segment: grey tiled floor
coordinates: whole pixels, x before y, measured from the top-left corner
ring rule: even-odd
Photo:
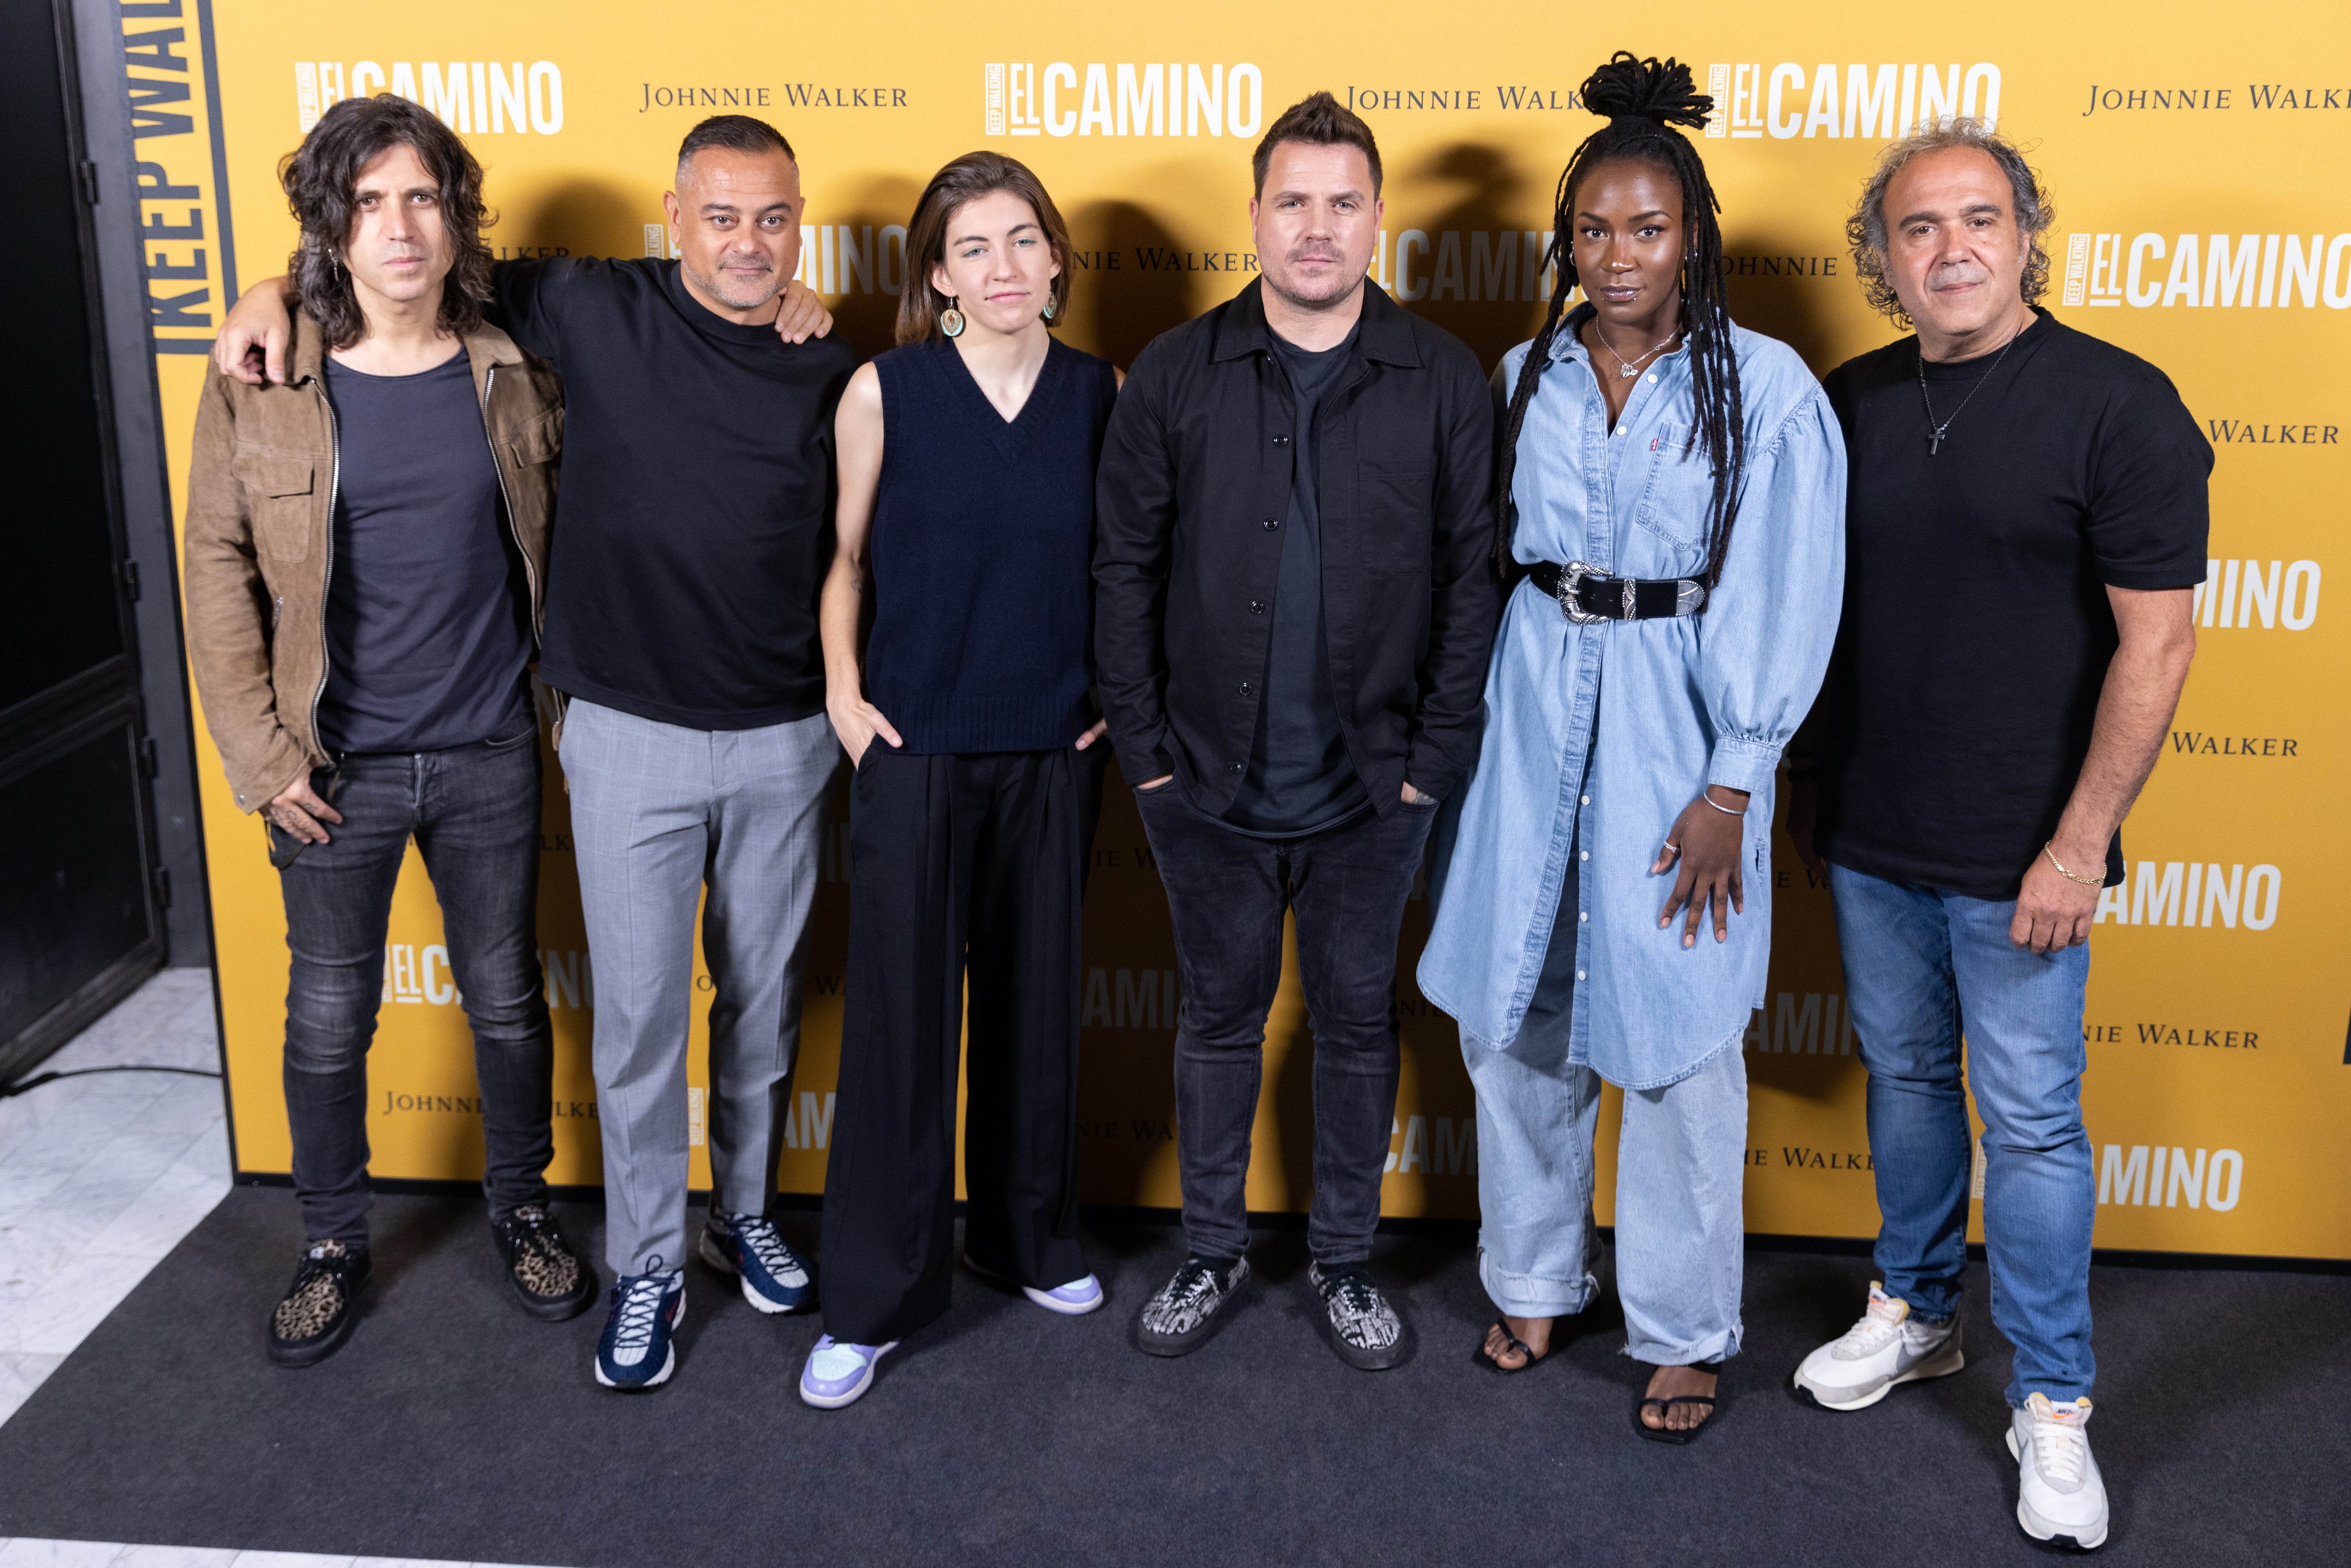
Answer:
[[[14,1414],[69,1353],[226,1194],[231,1175],[221,1085],[216,1080],[161,1073],[109,1073],[53,1082],[0,1103],[0,1422]],[[169,970],[156,977],[36,1071],[134,1063],[211,1069],[219,1066],[211,978],[205,971]],[[405,1560],[22,1538],[0,1541],[0,1568],[465,1568]]]

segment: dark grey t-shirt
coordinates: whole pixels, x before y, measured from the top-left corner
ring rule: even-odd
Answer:
[[[1295,411],[1295,455],[1287,528],[1282,541],[1263,694],[1249,769],[1223,822],[1246,833],[1285,836],[1312,831],[1344,821],[1370,804],[1341,728],[1330,666],[1322,599],[1314,423],[1322,399],[1336,390],[1354,353],[1355,333],[1332,350],[1302,350],[1270,331],[1268,337],[1291,386]]]
[[[371,376],[327,359],[324,377],[338,431],[337,491],[325,631],[329,671],[317,713],[322,743],[332,753],[436,750],[514,734],[530,720],[525,672],[532,654],[526,570],[503,515],[500,487],[466,354],[461,350],[444,364],[416,375]]]

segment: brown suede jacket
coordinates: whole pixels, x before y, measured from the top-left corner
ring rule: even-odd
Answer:
[[[285,383],[253,386],[214,371],[201,395],[189,473],[183,577],[190,657],[207,727],[220,750],[238,808],[253,812],[329,758],[317,737],[316,707],[327,678],[324,614],[332,558],[339,444],[322,376],[324,345],[317,321],[297,312]],[[534,632],[539,628],[563,418],[560,379],[548,363],[527,355],[503,332],[486,326],[464,338],[513,534],[527,564]]]

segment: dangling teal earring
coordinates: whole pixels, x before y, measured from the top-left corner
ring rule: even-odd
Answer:
[[[939,324],[943,334],[949,339],[959,337],[966,328],[966,319],[952,298],[949,307],[940,314]]]
[[[1041,315],[1044,321],[1050,323],[1055,318],[1057,311],[1056,303],[1052,295],[1049,292],[1048,298],[1042,308]]]

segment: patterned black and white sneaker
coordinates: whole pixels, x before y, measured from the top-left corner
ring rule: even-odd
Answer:
[[[567,1320],[586,1309],[597,1295],[597,1281],[591,1270],[569,1245],[553,1216],[542,1205],[526,1205],[491,1224],[518,1302],[531,1316],[551,1322]]]
[[[1137,1321],[1139,1348],[1156,1356],[1178,1356],[1198,1348],[1221,1324],[1220,1313],[1248,1280],[1249,1271],[1247,1260],[1216,1260],[1196,1255],[1188,1256],[1165,1286],[1144,1303]]]
[[[267,1352],[273,1363],[290,1367],[306,1367],[328,1357],[348,1341],[356,1318],[356,1300],[371,1275],[370,1249],[328,1239],[307,1245],[287,1291],[272,1312]]]
[[[1405,1326],[1361,1264],[1323,1265],[1317,1263],[1310,1268],[1310,1278],[1322,1299],[1332,1348],[1347,1364],[1362,1370],[1384,1370],[1399,1364],[1410,1352]]]

